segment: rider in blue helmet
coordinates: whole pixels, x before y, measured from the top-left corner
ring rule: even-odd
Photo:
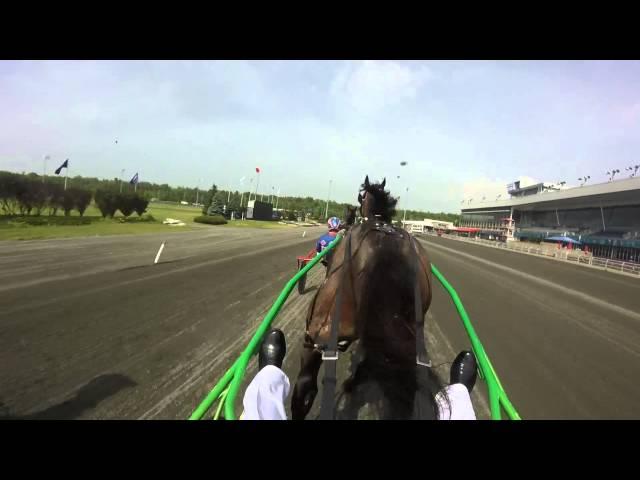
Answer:
[[[339,218],[335,217],[331,217],[327,222],[329,228],[328,232],[319,238],[316,244],[316,248],[317,254],[321,252],[334,240],[337,235],[340,228],[341,222]]]
[[[316,250],[318,254],[324,250],[337,236],[341,226],[341,222],[339,218],[335,217],[331,217],[327,222],[329,228],[328,232],[319,238],[316,244]],[[333,252],[331,252],[320,261],[326,268],[329,265]]]

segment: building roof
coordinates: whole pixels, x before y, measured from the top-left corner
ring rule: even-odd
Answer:
[[[402,223],[412,225],[416,225],[433,226],[434,224],[441,225],[445,224],[448,225],[453,225],[453,222],[452,222],[441,220],[425,219],[423,220],[406,220],[402,221]]]
[[[634,177],[610,182],[566,189],[555,191],[546,191],[539,194],[494,201],[486,201],[473,204],[461,209],[462,213],[497,210],[507,208],[516,207],[520,210],[535,210],[559,208],[576,208],[617,206],[630,205],[640,205],[640,177]]]
[[[514,195],[518,193],[524,192],[526,191],[542,189],[546,186],[545,185],[544,183],[533,184],[528,186],[523,187],[519,186],[519,182],[517,182],[517,187],[513,184],[508,185],[508,193]]]

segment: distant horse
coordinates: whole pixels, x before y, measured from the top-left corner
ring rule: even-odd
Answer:
[[[367,175],[358,197],[363,222],[355,224],[355,211],[350,219],[351,223],[341,242],[336,248],[324,282],[317,292],[307,314],[305,342],[300,371],[292,396],[292,419],[305,419],[318,392],[317,377],[322,361],[322,353],[329,343],[333,317],[339,314],[338,335],[338,349],[343,352],[358,339],[357,362],[352,367],[351,377],[343,386],[352,399],[359,398],[360,403],[380,400],[362,395],[364,385],[375,384],[380,396],[387,400],[382,407],[382,417],[403,419],[416,418],[437,418],[437,406],[434,398],[441,386],[437,376],[430,370],[423,337],[424,316],[430,305],[432,296],[431,285],[430,261],[424,249],[407,231],[391,226],[397,200],[384,190],[386,181],[371,185]],[[420,391],[426,391],[427,395],[416,395]],[[340,302],[335,301],[341,289]],[[419,397],[427,403],[414,401]]]
[[[343,227],[346,229],[349,228],[354,225],[356,221],[357,207],[347,206],[345,212],[345,218],[343,223]]]
[[[340,227],[340,231],[346,232],[356,223],[356,219],[357,207],[347,206],[345,212],[344,221],[342,221]],[[327,267],[326,276],[327,278],[331,270],[330,266],[333,260],[334,255],[336,251],[332,251],[326,254],[322,262],[325,267]]]

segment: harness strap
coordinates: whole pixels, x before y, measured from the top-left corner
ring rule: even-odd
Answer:
[[[342,264],[343,270],[343,278],[337,292],[335,303],[335,312],[332,318],[329,342],[322,351],[322,360],[326,361],[323,380],[323,390],[319,420],[333,420],[334,412],[335,395],[337,380],[337,363],[339,350],[338,341],[338,334],[342,310],[344,285],[348,279],[350,269],[349,264],[352,258],[351,251],[351,232],[349,232],[344,259]],[[415,267],[414,295],[416,350],[416,361],[419,366],[431,367],[432,363],[428,355],[424,338],[424,316],[422,310],[422,302],[420,286],[420,275],[422,263],[416,247],[414,238],[408,234],[416,258]],[[392,229],[387,229],[378,224],[368,232],[376,230],[389,234],[397,233]]]
[[[331,327],[329,342],[322,354],[323,361],[327,361],[324,368],[323,389],[321,408],[319,420],[329,420],[333,418],[337,377],[338,341],[338,334],[342,310],[344,286],[345,285],[342,281],[336,297],[335,310],[331,323]],[[347,238],[346,249],[343,264],[345,267],[343,271],[343,282],[347,280],[350,265],[346,262],[351,262],[351,233]]]
[[[420,280],[421,262],[414,239],[410,235],[410,240],[416,257],[415,268],[414,304],[416,323],[415,327],[416,347],[416,363],[420,366],[431,367],[432,363],[427,351],[424,338],[424,326],[425,328],[424,315],[422,309],[422,303],[420,287]]]

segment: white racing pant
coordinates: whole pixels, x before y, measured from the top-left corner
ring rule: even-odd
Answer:
[[[279,368],[269,365],[258,372],[246,390],[243,400],[244,411],[240,418],[244,420],[287,420],[284,404],[290,390],[290,383],[286,374]],[[465,386],[459,383],[450,385],[445,388],[449,401],[448,406],[440,393],[435,397],[439,407],[439,420],[475,420],[476,418],[469,393]]]
[[[290,390],[290,383],[288,377],[282,370],[275,366],[271,365],[267,365],[259,371],[245,391],[243,402],[244,412],[240,418],[243,420],[287,420],[284,404]]]

